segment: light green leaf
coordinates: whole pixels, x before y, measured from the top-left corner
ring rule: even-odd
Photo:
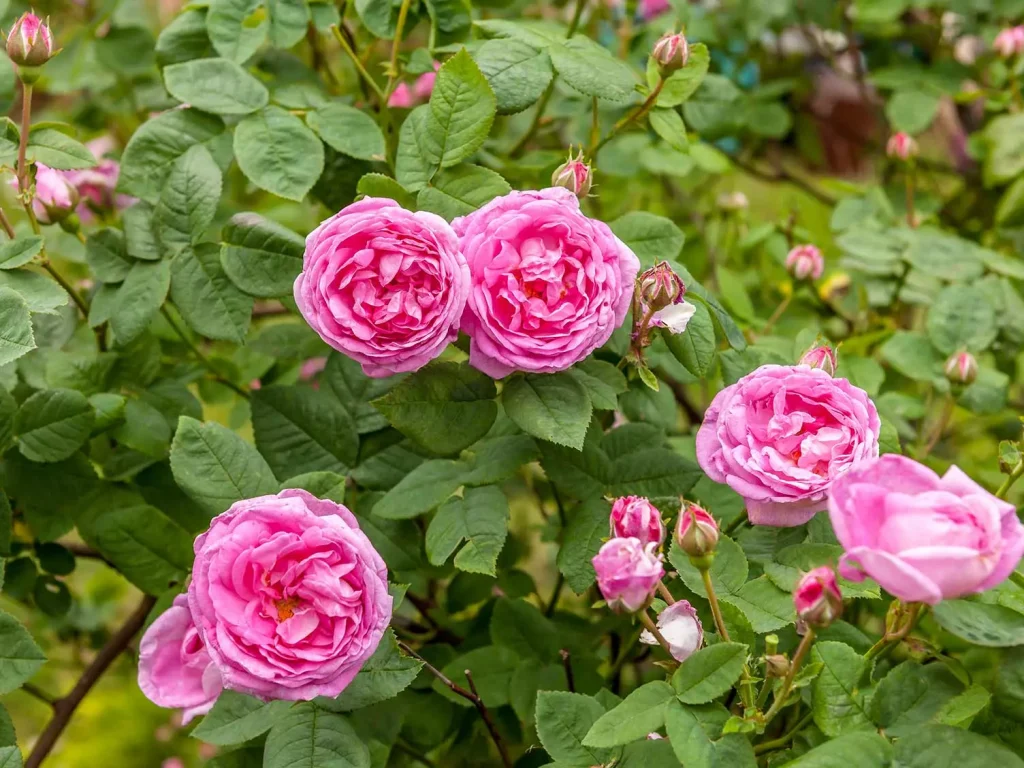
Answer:
[[[14,617],[4,612],[0,612],[0,695],[4,695],[18,688],[26,681],[34,675],[47,659],[30,634]]]
[[[106,283],[117,283],[123,281],[130,272],[133,262],[127,253],[124,235],[119,230],[111,228],[103,228],[90,233],[86,242],[86,261],[98,279]]]
[[[301,201],[317,181],[324,167],[324,154],[322,142],[299,118],[276,106],[270,106],[243,119],[235,129],[234,149],[241,171],[257,186],[284,198]]]
[[[669,351],[690,373],[699,378],[704,378],[709,372],[714,361],[717,346],[715,336],[714,326],[709,309],[703,303],[693,302],[695,312],[688,322],[685,332],[680,334],[662,333]]]
[[[512,189],[507,181],[494,171],[478,166],[463,164],[450,169],[442,171],[433,178],[429,185],[420,190],[417,197],[417,208],[435,213],[450,221],[456,217],[471,213],[494,198],[508,193]]]
[[[13,269],[28,263],[41,251],[44,241],[43,236],[30,235],[20,237],[3,243],[0,247],[0,269]]]
[[[393,178],[379,173],[367,173],[359,181],[357,185],[357,193],[369,197],[382,197],[394,200],[404,207],[411,209],[416,209],[416,198]]]
[[[122,216],[126,249],[130,258],[148,261],[160,261],[164,255],[164,249],[158,238],[155,217],[155,207],[144,201],[139,201],[123,211]]]
[[[74,170],[94,167],[97,163],[96,158],[88,148],[66,134],[53,128],[40,127],[30,131],[26,158],[31,162],[37,162],[59,170]]]
[[[929,725],[917,729],[897,741],[895,746],[892,768],[990,768],[995,765],[1004,768],[1024,768],[1024,761],[1008,748],[976,733],[949,726]]]
[[[855,732],[843,735],[836,739],[823,743],[796,759],[782,764],[783,768],[886,768],[890,764],[892,749],[889,742],[880,735],[868,733]]]
[[[582,384],[587,391],[595,410],[616,410],[618,406],[618,395],[624,393],[628,388],[626,379],[622,372],[613,364],[591,357],[577,364],[570,369],[570,373]]]
[[[750,741],[741,733],[722,734],[724,725],[730,714],[720,705],[686,706],[678,701],[671,701],[668,706],[665,715],[667,737],[678,759],[686,762],[687,768],[754,768],[757,764]]]
[[[939,107],[941,93],[918,89],[913,90],[899,90],[894,93],[887,103],[885,109],[886,115],[894,130],[912,134],[921,133],[929,127],[935,118]]]
[[[172,96],[194,108],[220,115],[246,115],[264,108],[269,100],[269,93],[264,85],[235,62],[221,57],[195,60],[168,66],[163,71],[166,88]]]
[[[545,375],[531,374],[513,376],[505,382],[502,392],[502,402],[507,415],[523,430],[537,437],[581,451],[592,413],[592,405],[586,390],[570,373]]]
[[[431,145],[428,141],[427,134],[431,121],[435,120],[430,105],[424,104],[411,111],[401,126],[396,159],[396,179],[403,187],[411,192],[417,192],[427,184],[440,167],[440,159],[434,152]]]
[[[222,232],[223,246],[221,256],[221,262],[227,275],[240,289],[253,296],[266,298],[290,295],[295,279],[301,270],[304,251],[304,241],[302,237],[279,224],[254,213],[239,213],[232,217]]]
[[[267,15],[261,0],[211,0],[206,17],[206,26],[209,38],[217,52],[223,57],[239,64],[243,63],[253,56],[266,39],[268,30]]]
[[[329,146],[345,155],[369,161],[384,161],[386,151],[384,137],[376,122],[367,113],[342,103],[332,102],[307,114],[306,122]]]
[[[259,699],[229,690],[224,690],[218,698],[213,708],[191,734],[194,738],[219,746],[227,746],[244,743],[261,735],[270,729],[291,707],[293,703],[286,701],[274,701],[264,702]]]
[[[37,392],[24,401],[14,417],[14,432],[18,440],[19,449],[26,458],[38,462],[55,462],[68,458],[78,450],[88,439],[94,420],[94,412],[85,395],[71,389],[54,389]]]
[[[745,644],[724,642],[699,650],[685,660],[672,676],[672,684],[681,702],[685,704],[704,704],[728,691],[739,677],[747,658],[748,648]]]
[[[496,112],[496,98],[482,73],[466,51],[462,50],[445,62],[438,72],[430,100],[430,109],[423,140],[430,157],[441,168],[450,167],[468,158],[481,146],[488,135]]]
[[[0,747],[0,768],[22,768],[23,764],[20,749],[15,745],[10,746]]]
[[[956,285],[943,289],[936,298],[929,310],[926,325],[929,338],[939,351],[948,355],[963,347],[974,352],[983,351],[992,344],[998,334],[995,311],[979,287]]]
[[[148,594],[161,595],[173,584],[183,584],[194,560],[193,537],[155,507],[144,505],[107,509],[94,520],[90,542],[130,581]]]
[[[615,220],[609,225],[615,235],[629,246],[640,260],[643,267],[647,268],[663,260],[671,261],[677,258],[685,240],[685,236],[681,229],[670,219],[643,211],[632,211]]]
[[[290,48],[300,41],[304,36],[311,19],[310,10],[305,0],[266,0],[267,8],[270,18],[270,43],[277,48]]]
[[[0,287],[0,365],[5,365],[17,359],[36,347],[32,326],[30,311],[26,302],[18,293],[9,288]]]
[[[590,747],[613,747],[646,737],[648,733],[659,730],[664,724],[666,709],[669,702],[675,700],[675,691],[668,683],[661,681],[654,681],[642,685],[627,696],[618,706],[601,716],[594,724],[583,740],[584,745]]]
[[[631,68],[606,49],[588,38],[577,36],[562,43],[549,46],[548,51],[554,68],[558,74],[569,86],[583,94],[617,102],[630,101],[634,96],[637,83]]]
[[[465,542],[455,557],[454,564],[459,570],[494,575],[498,556],[507,536],[509,511],[507,499],[497,486],[486,486],[479,488],[468,488],[462,498],[453,498],[442,504],[431,521],[426,533],[426,551],[432,565],[443,565],[459,545]]]
[[[710,55],[706,46],[702,43],[697,43],[689,46],[689,55],[686,66],[670,75],[657,99],[658,107],[674,107],[683,103],[697,90],[707,73],[710,61]],[[657,64],[652,57],[649,61],[647,73],[648,86],[653,88],[657,81],[652,82],[652,77],[658,78]]]
[[[690,148],[685,125],[678,111],[671,108],[659,108],[652,109],[648,117],[651,127],[669,146],[681,152],[685,152]]]
[[[370,768],[371,764],[369,751],[353,728],[343,716],[319,708],[311,702],[300,702],[280,717],[270,730],[266,741],[263,768]]]
[[[867,662],[849,646],[837,641],[816,642],[812,651],[812,661],[824,664],[822,671],[813,683],[812,692],[812,710],[815,724],[827,735],[834,738],[852,731],[871,730],[873,726],[867,712],[866,696],[859,688]]]
[[[318,705],[336,712],[344,712],[359,709],[392,698],[409,686],[416,677],[423,665],[421,661],[404,655],[399,650],[393,629],[388,628],[373,655],[366,662],[352,681],[338,697],[332,700],[320,698],[315,701]]]

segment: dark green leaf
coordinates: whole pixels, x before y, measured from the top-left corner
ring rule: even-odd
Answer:
[[[221,57],[194,60],[167,66],[163,71],[166,88],[172,96],[194,108],[220,115],[247,115],[265,107],[269,99],[269,93],[264,85],[235,62]]]
[[[509,512],[508,502],[500,489],[495,486],[487,486],[480,488],[468,488],[462,498],[453,498],[442,504],[431,521],[426,533],[426,551],[432,565],[443,565],[455,550],[465,541],[454,560],[455,567],[464,571],[494,575],[497,559],[507,537]]]
[[[581,450],[592,413],[592,405],[586,390],[570,373],[560,373],[547,375],[529,374],[514,376],[505,382],[502,392],[502,403],[507,414],[518,426],[528,433],[547,441]]]
[[[276,106],[269,106],[243,119],[235,129],[234,150],[241,170],[257,186],[281,197],[301,201],[317,181],[324,169],[324,154],[322,142],[299,118]]]

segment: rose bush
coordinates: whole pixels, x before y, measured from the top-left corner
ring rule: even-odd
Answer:
[[[1020,522],[1024,385],[1024,130],[1022,9],[1014,2],[778,0],[774,3],[372,0],[158,0],[42,3],[37,16],[25,3],[0,4],[7,59],[0,55],[0,99],[8,116],[0,142],[0,698],[0,767],[277,768],[515,767],[602,768],[1024,768],[1024,527]]]

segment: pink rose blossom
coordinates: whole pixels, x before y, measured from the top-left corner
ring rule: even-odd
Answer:
[[[140,690],[157,706],[182,709],[182,724],[186,724],[195,717],[206,713],[211,709],[222,689],[221,675],[214,664],[193,621],[186,595],[178,595],[171,606],[152,623],[140,641],[138,679]]]
[[[1014,569],[1024,553],[1024,529],[1012,504],[999,499],[974,482],[956,466],[951,466],[942,477],[915,461],[896,454],[888,454],[873,461],[862,462],[833,484],[828,510],[838,540],[846,550],[840,562],[841,575],[857,582],[869,575],[890,593],[905,601],[919,601],[931,604],[991,589],[1004,581]]]
[[[435,84],[437,70],[441,67],[440,63],[435,61],[433,71],[422,74],[416,80],[411,88],[405,83],[400,83],[396,86],[388,100],[388,106],[394,108],[410,108],[416,104],[429,100]]]
[[[405,83],[399,83],[392,92],[388,100],[388,106],[391,108],[408,108],[412,107],[413,103],[412,93],[410,87]]]
[[[598,586],[610,609],[617,612],[623,611],[633,613],[644,607],[652,595],[664,572],[660,556],[656,554],[657,544],[652,542],[644,546],[638,538],[628,537],[611,539],[603,545],[592,561],[596,573]]]
[[[809,244],[804,244],[791,249],[786,257],[785,264],[788,271],[798,280],[812,279],[816,280],[821,277],[824,269],[824,259],[820,251],[816,246]]]
[[[429,212],[411,213],[390,199],[368,198],[348,206],[322,224],[307,237],[303,270],[294,282],[294,297],[304,318],[326,343],[360,363],[365,374],[374,378],[418,369],[440,354],[456,337],[470,287],[469,271],[454,233],[445,220]]]
[[[564,188],[550,188],[537,191],[513,192],[492,201],[473,213],[452,222],[470,267],[472,286],[462,325],[471,338],[470,364],[496,379],[518,370],[547,373],[565,370],[606,342],[628,313],[639,262],[631,250],[611,232],[607,225],[582,215],[577,197]]]
[[[703,629],[696,610],[688,601],[680,600],[664,609],[658,617],[657,626],[670,647],[673,658],[682,663],[703,645]],[[641,642],[651,645],[657,645],[658,641],[650,631],[644,630],[639,638]]]
[[[611,537],[633,537],[639,539],[643,545],[653,542],[660,547],[665,533],[659,510],[645,498],[633,496],[618,497],[613,504],[610,515]]]
[[[82,200],[77,211],[82,222],[87,224],[94,220],[95,214],[127,208],[135,202],[135,197],[115,193],[119,172],[119,162],[106,156],[114,147],[112,138],[105,136],[90,141],[86,145],[98,160],[98,164],[94,168],[68,172],[67,177],[69,182],[75,186]]]
[[[349,684],[378,645],[390,619],[392,607],[385,564],[346,507],[294,488],[277,494],[240,501],[212,521],[209,531],[198,537],[188,603],[210,655],[221,672],[225,687],[266,699],[307,700],[320,696],[335,697]]]
[[[917,156],[918,152],[918,145],[914,138],[907,134],[902,132],[897,132],[892,135],[887,142],[886,147],[886,153],[889,158],[905,161],[909,160]]]
[[[35,163],[35,194],[32,201],[32,207],[38,221],[43,224],[53,224],[63,220],[73,212],[79,200],[77,191],[66,173],[49,167],[40,163]],[[16,192],[20,192],[17,178],[13,178],[9,183]]]
[[[744,497],[750,521],[755,524],[788,527],[803,524],[825,507],[831,483],[858,462],[878,456],[880,421],[876,408],[864,391],[841,378],[833,378],[824,371],[803,366],[764,365],[718,393],[707,410],[696,439],[697,461],[713,481],[727,484]]]
[[[797,615],[806,625],[816,628],[825,628],[841,615],[843,607],[843,599],[837,583],[834,570],[826,565],[814,569],[801,577],[793,593],[794,604]]]
[[[998,55],[1004,58],[1011,58],[1021,53],[1024,49],[1024,26],[1017,26],[1001,30],[996,36],[993,42],[993,48]]]
[[[638,9],[639,13],[643,20],[648,21],[662,14],[671,9],[671,5],[669,0],[640,0]]]

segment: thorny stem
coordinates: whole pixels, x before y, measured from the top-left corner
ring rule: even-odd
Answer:
[[[782,687],[778,693],[771,707],[765,715],[764,722],[768,724],[783,707],[788,696],[799,668],[807,655],[816,635],[813,628],[808,628],[790,664],[790,668],[783,681]]]

